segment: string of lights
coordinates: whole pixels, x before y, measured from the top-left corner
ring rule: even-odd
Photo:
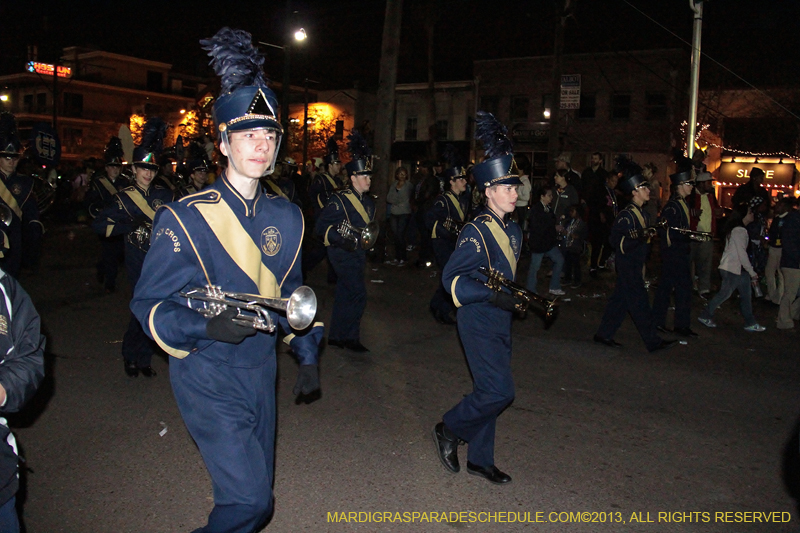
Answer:
[[[782,151],[776,152],[755,152],[733,148],[718,144],[704,139],[704,141],[708,146],[720,149],[721,151],[748,157],[773,157],[799,160],[800,156],[796,154],[791,154]],[[695,143],[700,140],[701,134],[709,128],[709,124],[698,124],[698,129],[694,139]],[[688,125],[688,121],[683,121],[680,126],[681,136],[685,139],[687,133],[686,128]],[[684,140],[684,151],[686,151],[687,144]]]

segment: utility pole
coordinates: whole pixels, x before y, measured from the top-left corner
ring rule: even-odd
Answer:
[[[694,12],[693,35],[693,45],[691,61],[690,104],[686,143],[687,143],[688,157],[692,159],[695,149],[694,142],[696,133],[697,113],[699,90],[699,81],[703,11],[703,0],[689,0],[690,7]]]
[[[284,131],[283,151],[285,156],[289,154],[290,133],[289,110],[290,81],[291,41],[289,33],[291,28],[292,6],[291,0],[286,0],[284,26],[284,44],[283,48],[284,56],[283,87],[281,117],[281,121]]]
[[[373,190],[378,196],[376,203],[376,220],[383,221],[385,217],[386,204],[385,200],[388,189],[388,176],[390,165],[390,158],[395,110],[395,91],[399,53],[403,4],[403,0],[387,0],[382,42],[382,49],[377,100],[374,153],[377,157],[373,170]]]
[[[571,15],[576,0],[559,0],[556,14],[557,18],[555,30],[552,79],[552,100],[550,112],[550,131],[548,147],[548,153],[547,174],[552,174],[555,170],[554,160],[560,149],[559,135],[560,111],[560,99],[565,27],[567,18]]]

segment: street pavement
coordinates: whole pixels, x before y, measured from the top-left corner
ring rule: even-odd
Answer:
[[[372,352],[359,355],[330,346],[321,355],[322,398],[311,404],[297,404],[291,392],[298,367],[281,342],[279,356],[277,455],[275,469],[275,514],[266,532],[432,532],[445,531],[640,532],[719,532],[798,531],[798,511],[792,495],[800,494],[797,424],[800,415],[798,333],[774,329],[777,308],[757,301],[754,310],[767,333],[745,333],[734,297],[715,316],[720,327],[712,331],[695,322],[700,337],[667,351],[648,355],[629,318],[615,338],[626,347],[618,351],[591,342],[614,279],[609,273],[562,298],[559,318],[548,331],[533,313],[513,325],[515,401],[497,421],[496,464],[514,478],[512,484],[498,487],[468,473],[448,474],[436,456],[430,432],[443,413],[471,389],[471,381],[455,327],[436,324],[427,309],[437,281],[432,271],[370,264],[367,271],[368,306],[362,323],[362,341]],[[197,449],[185,429],[169,388],[167,356],[154,357],[155,379],[125,377],[119,348],[127,324],[129,291],[122,275],[117,292],[106,295],[94,277],[99,243],[85,226],[60,226],[48,231],[41,269],[20,278],[39,310],[48,340],[46,382],[24,412],[10,418],[25,457],[23,507],[27,533],[180,532],[203,526],[213,504],[210,482]],[[334,294],[321,264],[307,281],[317,291],[321,318],[328,323]],[[703,304],[695,297],[694,318]],[[521,263],[520,280],[528,267]]]

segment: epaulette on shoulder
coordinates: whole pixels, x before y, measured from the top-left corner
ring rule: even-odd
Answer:
[[[178,200],[179,203],[188,206],[198,203],[211,204],[218,203],[221,198],[221,193],[215,189],[206,189],[186,196]]]

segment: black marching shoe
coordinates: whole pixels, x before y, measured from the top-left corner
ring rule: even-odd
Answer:
[[[328,346],[333,346],[341,348],[345,348],[345,341],[335,340],[337,339],[331,339],[329,338],[327,342]]]
[[[438,457],[445,468],[452,473],[458,473],[460,469],[457,453],[458,445],[459,441],[457,437],[450,438],[446,435],[444,422],[440,422],[434,427],[433,436],[436,446]]]
[[[359,340],[348,340],[343,342],[343,347],[348,349],[354,352],[360,353],[369,352],[369,349],[362,345]]]
[[[689,327],[685,328],[674,328],[672,332],[686,337],[696,337],[700,336],[694,331],[690,328]]]
[[[673,333],[669,330],[664,326],[656,326],[656,328],[659,332],[667,334],[671,333]]]
[[[509,483],[513,480],[509,475],[499,470],[496,466],[492,465],[486,468],[475,465],[468,461],[467,466],[467,472],[470,474],[482,477],[488,480],[489,482],[500,485]]]
[[[151,366],[148,366],[144,367],[139,367],[138,369],[144,377],[154,377],[158,374],[157,373]]]
[[[614,348],[621,348],[623,345],[619,343],[612,339],[605,339],[599,336],[600,335],[595,335],[593,339],[596,343],[602,344]]]
[[[648,351],[652,352],[669,349],[679,344],[678,340],[666,340],[662,339],[659,345]]]
[[[124,367],[126,375],[130,377],[137,377],[139,374],[139,369],[135,363],[125,360],[124,361]]]

